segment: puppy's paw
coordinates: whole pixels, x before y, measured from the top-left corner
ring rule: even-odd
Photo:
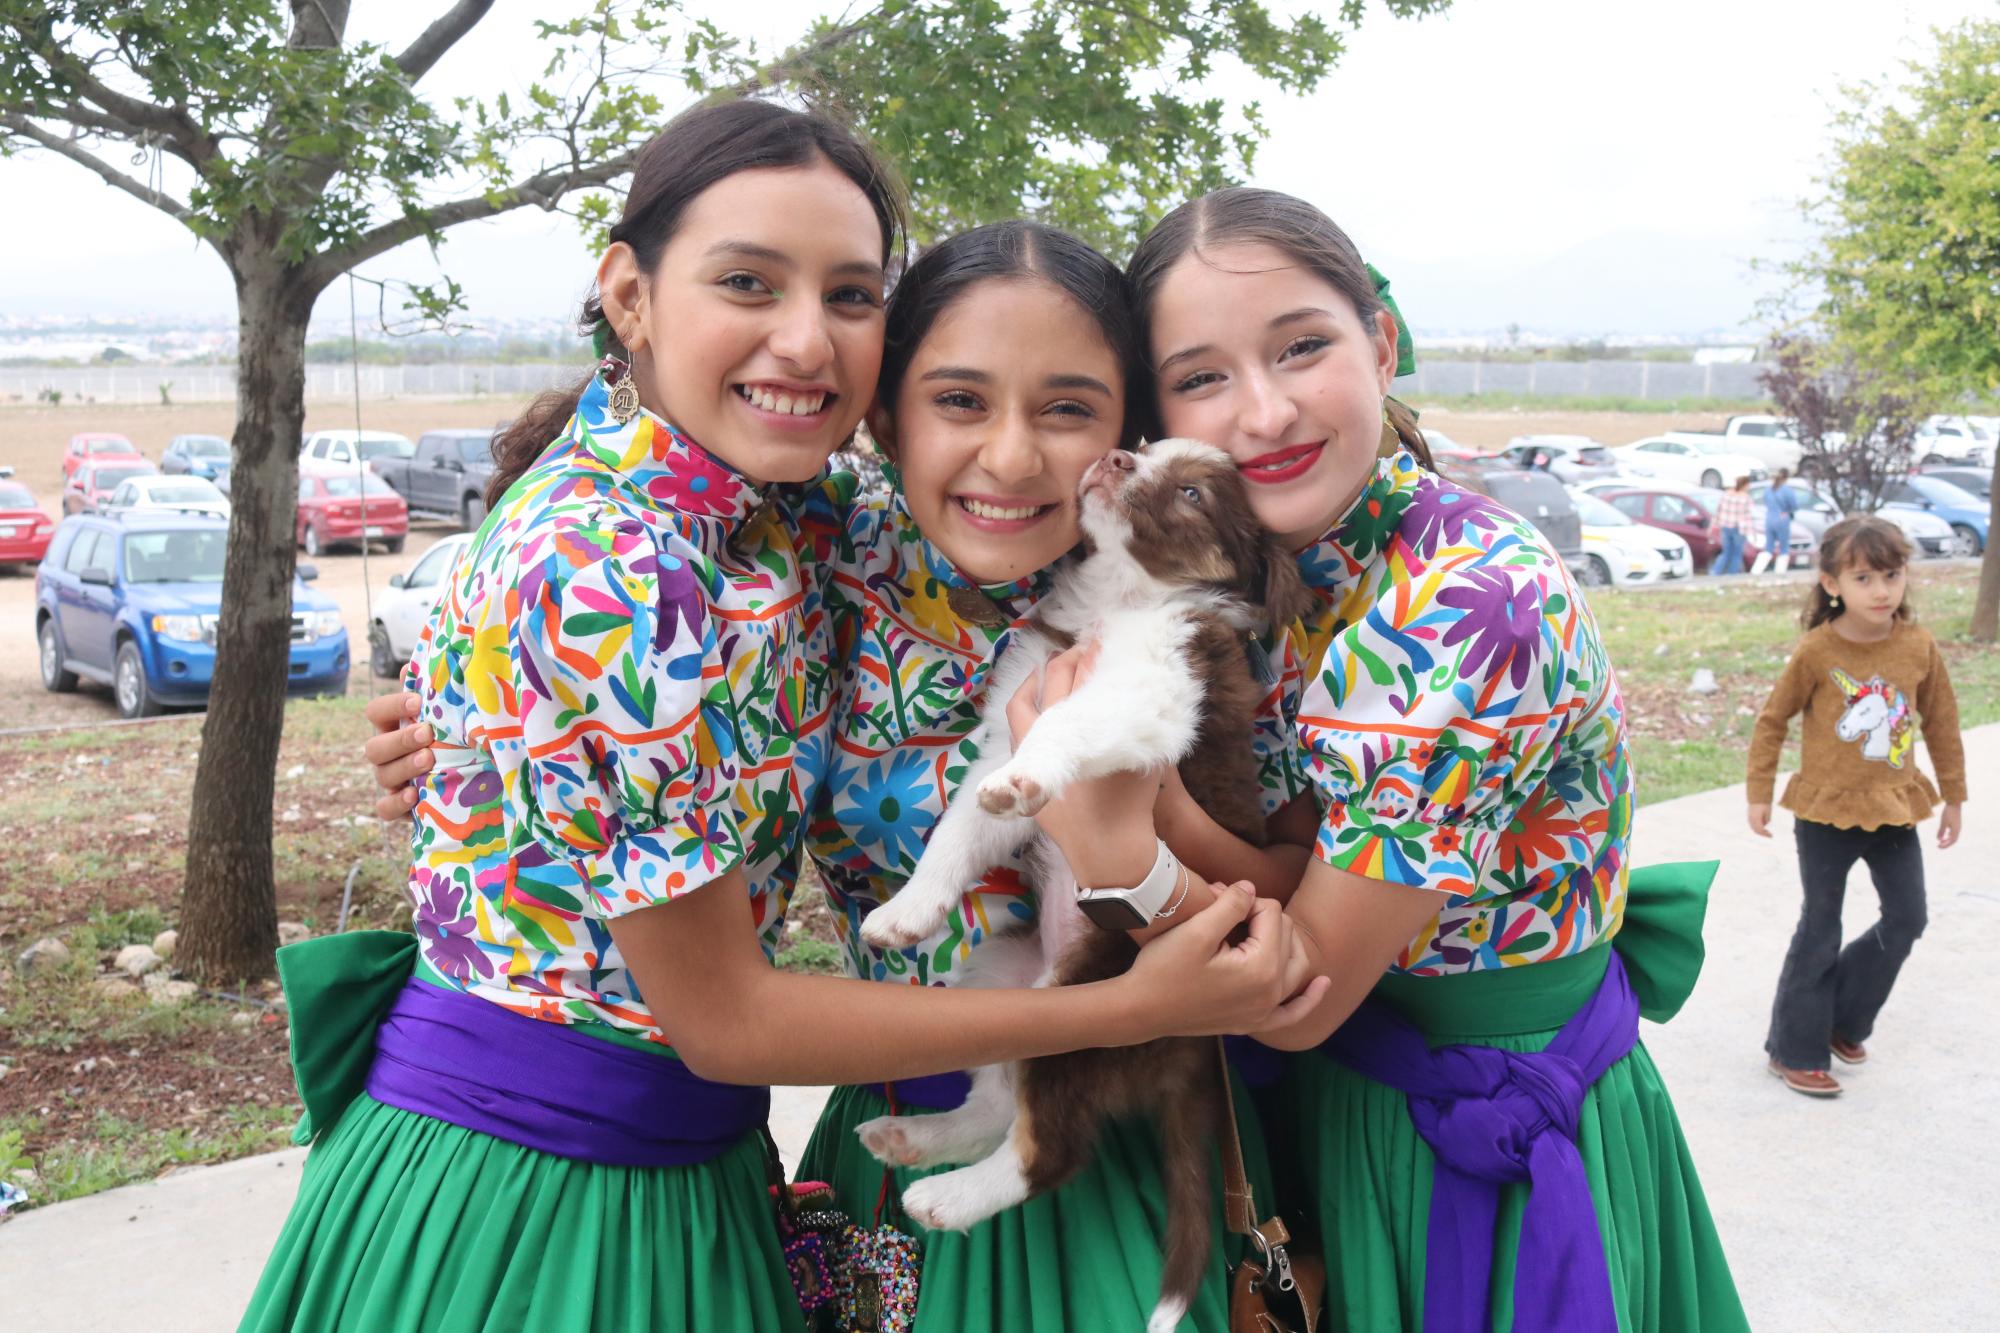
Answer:
[[[1043,783],[1031,776],[1011,768],[1002,768],[982,782],[978,790],[978,799],[982,808],[991,814],[1031,817],[1046,805],[1049,797]]]
[[[858,1125],[855,1131],[863,1146],[879,1161],[887,1165],[914,1165],[917,1161],[917,1151],[910,1135],[905,1132],[912,1118],[892,1116],[875,1117]]]
[[[948,917],[948,911],[938,909],[924,894],[911,894],[907,885],[905,890],[869,913],[862,923],[861,934],[866,942],[878,948],[900,949],[915,945],[941,929]]]
[[[912,1184],[902,1195],[904,1210],[911,1219],[930,1230],[963,1231],[991,1216],[1005,1206],[981,1197],[977,1168],[969,1167],[928,1177]]]

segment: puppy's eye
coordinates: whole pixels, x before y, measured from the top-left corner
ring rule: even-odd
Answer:
[[[1202,499],[1202,492],[1196,486],[1184,486],[1180,488],[1182,496],[1192,503],[1199,505]]]

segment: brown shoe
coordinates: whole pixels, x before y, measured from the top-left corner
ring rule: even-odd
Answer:
[[[1847,1065],[1859,1065],[1865,1063],[1868,1057],[1866,1049],[1861,1043],[1851,1042],[1836,1036],[1830,1039],[1830,1048],[1833,1055]]]
[[[1769,1072],[1784,1083],[1790,1089],[1803,1095],[1819,1098],[1830,1098],[1839,1096],[1844,1089],[1826,1070],[1801,1070],[1784,1067],[1774,1059],[1768,1065]]]

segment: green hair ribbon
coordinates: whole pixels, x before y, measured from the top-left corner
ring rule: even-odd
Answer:
[[[1396,376],[1400,377],[1414,373],[1416,366],[1414,347],[1408,324],[1390,291],[1390,279],[1372,264],[1367,264],[1366,269],[1374,285],[1376,295],[1396,321],[1398,329],[1396,348],[1397,357]]]

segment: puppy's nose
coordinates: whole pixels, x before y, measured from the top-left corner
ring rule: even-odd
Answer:
[[[1131,453],[1123,450],[1115,450],[1104,456],[1102,461],[1108,466],[1117,470],[1129,472],[1135,470],[1135,459]]]

